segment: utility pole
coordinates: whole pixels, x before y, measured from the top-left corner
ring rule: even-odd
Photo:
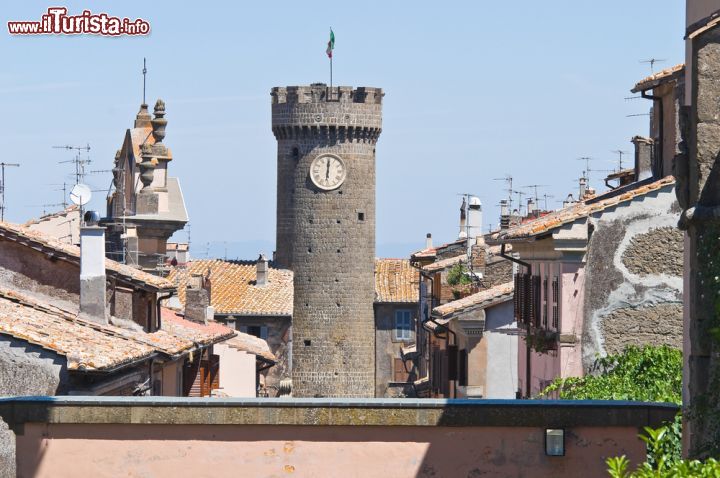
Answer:
[[[21,165],[17,163],[10,163],[0,162],[1,175],[0,180],[0,221],[4,222],[4,213],[6,208],[5,195],[5,183],[6,185],[5,176],[5,167],[18,167]]]

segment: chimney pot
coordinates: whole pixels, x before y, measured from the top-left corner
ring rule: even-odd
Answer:
[[[91,320],[103,324],[108,324],[106,305],[105,239],[105,228],[96,226],[81,227],[80,236],[81,255],[80,260],[80,312],[85,315]]]
[[[425,248],[427,249],[431,249],[433,246],[432,239],[432,235],[431,233],[427,233],[426,236],[426,241]]]

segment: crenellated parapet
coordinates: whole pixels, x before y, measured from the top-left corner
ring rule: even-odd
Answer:
[[[355,88],[343,86],[331,88],[322,83],[316,83],[309,86],[276,87],[271,90],[272,106],[272,129],[276,139],[302,139],[323,140],[338,142],[359,142],[376,143],[382,128],[382,99],[384,94],[380,88],[364,87]]]

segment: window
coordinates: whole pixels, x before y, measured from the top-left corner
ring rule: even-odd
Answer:
[[[254,326],[242,326],[238,327],[238,330],[243,333],[249,334],[262,339],[266,340],[268,336],[268,326]]]
[[[553,307],[552,326],[556,331],[558,329],[559,321],[559,313],[558,309],[559,295],[559,284],[558,277],[554,277],[552,284]]]
[[[546,276],[543,280],[542,303],[543,303],[542,308],[542,324],[543,328],[547,329],[548,325],[548,280]]]
[[[399,310],[395,312],[395,318],[394,339],[398,341],[410,341],[412,338],[412,318],[410,310]]]

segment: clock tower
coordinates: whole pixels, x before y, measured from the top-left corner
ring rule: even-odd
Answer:
[[[294,290],[292,363],[293,397],[374,397],[375,352],[374,310],[375,208],[375,146],[381,131],[382,90],[378,88],[328,87],[320,82],[309,86],[276,87],[272,89],[272,129],[278,143],[277,162],[277,211],[276,262],[294,272]]]

